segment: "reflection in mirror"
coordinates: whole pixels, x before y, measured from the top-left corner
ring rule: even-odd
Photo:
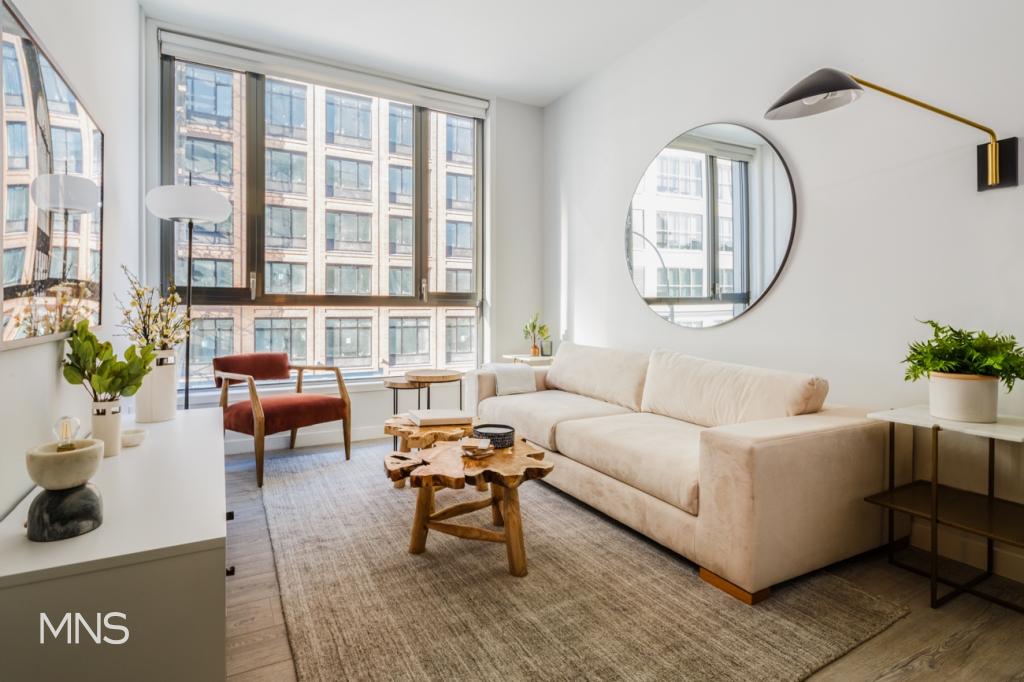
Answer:
[[[0,12],[2,27],[3,70],[2,131],[5,151],[2,192],[4,222],[0,237],[2,248],[2,342],[41,337],[69,330],[80,318],[99,323],[102,228],[101,205],[103,135],[52,62],[11,7],[4,3]]]
[[[650,164],[636,188],[626,218],[626,257],[630,275],[640,295],[657,314],[678,326],[709,327],[726,322],[744,313],[766,293],[780,272],[791,245],[795,221],[794,193],[787,167],[775,148],[757,132],[734,124],[708,124],[682,134],[662,150]]]

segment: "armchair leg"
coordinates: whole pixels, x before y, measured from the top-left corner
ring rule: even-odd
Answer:
[[[257,487],[262,487],[263,483],[264,469],[264,434],[261,432],[257,432],[254,436],[257,483]]]
[[[351,426],[350,419],[346,418],[343,422],[343,432],[345,455],[346,461],[350,460],[351,440]]]
[[[290,433],[290,450],[295,448],[298,429],[292,429]]]

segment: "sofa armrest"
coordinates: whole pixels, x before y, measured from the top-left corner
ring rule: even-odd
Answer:
[[[865,410],[833,408],[812,414],[751,422],[709,429],[701,433],[699,487],[700,503],[695,551],[699,564],[751,593],[881,545],[882,539],[881,511],[862,499],[883,489],[885,479],[886,430],[884,424],[865,418]]]
[[[496,396],[496,376],[494,372],[486,367],[468,372],[464,377],[464,409],[474,414],[478,414],[477,405],[485,399]],[[536,387],[537,391],[546,390],[546,378],[549,367],[534,367]]]

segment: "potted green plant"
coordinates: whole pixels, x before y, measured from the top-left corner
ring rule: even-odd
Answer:
[[[539,322],[539,313],[535,312],[528,322],[523,326],[523,338],[531,341],[531,356],[539,356],[542,352],[538,341],[546,341],[549,337],[549,330],[547,325]]]
[[[929,340],[910,342],[907,356],[904,361],[907,365],[905,379],[912,382],[926,376],[929,380],[929,409],[933,417],[959,421],[991,423],[997,421],[998,405],[998,386],[1001,381],[1009,391],[1013,389],[1015,379],[1024,378],[1024,351],[1013,336],[958,329],[929,320],[923,322],[932,328],[933,336]]]
[[[121,413],[120,398],[134,395],[142,384],[143,377],[149,372],[155,355],[151,346],[136,347],[132,345],[125,350],[123,360],[118,358],[109,342],[100,342],[90,330],[88,320],[78,322],[67,341],[69,350],[63,362],[63,376],[71,384],[84,386],[93,399],[92,420],[92,437],[104,441],[104,457],[119,455],[121,444]]]
[[[143,286],[138,277],[122,266],[129,283],[128,305],[120,302],[123,314],[122,327],[131,341],[140,347],[151,346],[155,352],[154,365],[136,394],[135,403],[135,418],[138,423],[160,422],[173,419],[177,409],[177,393],[176,348],[185,341],[189,326],[189,319],[179,309],[181,299],[173,283],[169,284],[167,297],[160,296],[155,288]]]

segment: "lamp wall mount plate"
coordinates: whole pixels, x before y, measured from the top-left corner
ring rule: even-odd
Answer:
[[[977,191],[982,191],[1019,185],[1018,174],[1019,165],[1018,136],[998,140],[998,183],[989,185],[988,180],[989,154],[990,143],[979,144],[977,148]]]

